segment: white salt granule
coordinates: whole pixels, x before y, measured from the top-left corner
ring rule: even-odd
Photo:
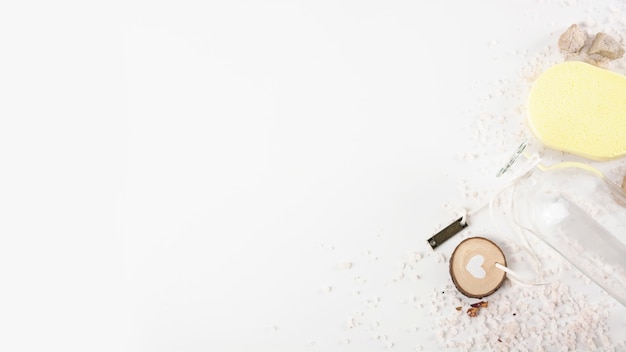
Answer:
[[[358,276],[354,276],[353,279],[355,282],[361,285],[364,285],[367,281],[366,279],[362,278],[363,277],[356,275]]]
[[[392,278],[392,282],[397,282],[401,280],[405,277],[405,273],[402,271],[401,271]]]
[[[343,262],[341,265],[342,268],[346,270],[348,270],[352,268],[353,267],[353,263],[351,262]]]
[[[346,327],[349,329],[352,329],[356,327],[357,325],[357,323],[354,317],[349,317],[346,323]]]

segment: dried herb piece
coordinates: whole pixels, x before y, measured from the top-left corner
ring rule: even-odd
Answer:
[[[468,309],[467,314],[471,317],[476,317],[480,308],[476,307],[472,307]]]
[[[488,302],[484,301],[481,301],[473,304],[471,304],[471,307],[476,308],[481,308],[488,307]]]
[[[459,306],[455,308],[457,311],[461,311],[462,307],[460,306]]]

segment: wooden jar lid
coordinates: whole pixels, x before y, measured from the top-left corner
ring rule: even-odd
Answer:
[[[464,240],[456,247],[450,259],[450,274],[454,283],[458,290],[466,296],[474,298],[481,298],[489,295],[495,292],[502,284],[506,276],[505,272],[495,266],[496,262],[506,267],[506,260],[504,255],[500,248],[493,242],[485,238],[479,237],[473,237]]]

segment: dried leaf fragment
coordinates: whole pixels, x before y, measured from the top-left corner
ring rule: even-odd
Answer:
[[[604,33],[600,32],[596,34],[596,35],[592,43],[587,52],[591,55],[596,54],[612,60],[614,59],[621,58],[624,54],[625,50],[619,42],[612,37]]]
[[[559,48],[563,51],[572,54],[576,54],[581,50],[584,45],[587,38],[585,32],[580,29],[577,24],[573,24],[559,37],[558,44]]]
[[[455,308],[457,311],[461,311],[462,307],[460,306],[459,306]]]
[[[471,307],[477,308],[481,308],[488,307],[488,302],[484,301],[481,301],[473,304],[471,304]]]
[[[472,307],[467,310],[467,314],[471,317],[476,317],[480,308],[476,307]]]

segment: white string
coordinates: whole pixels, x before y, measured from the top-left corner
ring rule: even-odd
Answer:
[[[516,272],[505,266],[499,263],[495,263],[495,267],[507,273],[510,280],[522,285],[535,286],[540,286],[550,284],[556,281],[556,278],[554,281],[546,282],[532,281],[524,278]]]
[[[461,224],[466,225],[468,216],[472,216],[488,205],[490,217],[493,223],[501,233],[506,233],[495,220],[494,211],[494,202],[506,191],[512,188],[513,193],[510,199],[509,208],[511,211],[511,217],[522,243],[520,244],[510,238],[509,239],[529,254],[533,260],[535,266],[536,280],[528,280],[516,272],[500,263],[494,264],[497,268],[506,272],[511,280],[519,284],[536,286],[552,284],[559,279],[562,269],[561,263],[559,260],[559,268],[558,272],[552,280],[546,281],[539,281],[542,264],[539,257],[530,244],[526,235],[526,231],[533,233],[533,231],[521,225],[515,217],[513,198],[517,183],[540,164],[541,160],[537,154],[533,154],[529,159],[528,165],[518,175],[514,177],[506,184],[498,189],[487,202],[485,202],[476,208],[468,212],[466,209],[462,209]]]

